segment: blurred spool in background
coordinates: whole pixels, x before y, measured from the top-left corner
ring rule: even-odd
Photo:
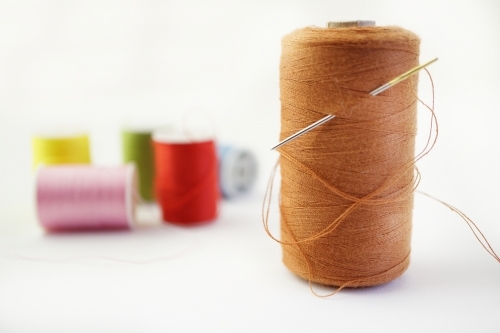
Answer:
[[[36,181],[36,201],[38,217],[41,225],[48,231],[106,230],[111,229],[129,229],[135,225],[135,209],[137,202],[137,174],[136,167],[132,164],[116,167],[99,167],[79,165],[51,166],[42,166],[37,170]]]
[[[251,190],[256,180],[258,168],[257,160],[255,156],[251,151],[244,149],[233,147],[229,145],[218,145],[219,167],[219,185],[223,197],[228,199],[236,197]]]
[[[153,134],[153,141],[155,160],[155,186],[156,198],[161,208],[164,221],[188,225],[197,224],[211,221],[215,219],[218,212],[218,202],[219,198],[217,161],[215,141],[210,137],[204,136],[197,138],[189,138],[183,133],[169,129],[158,129]]]
[[[66,134],[62,135],[36,135],[32,137],[33,161],[33,168],[41,164],[49,165],[62,164],[86,164],[90,163],[90,148],[89,139],[87,134]]]
[[[258,167],[255,155],[249,150],[224,144],[217,147],[219,163],[218,174],[219,172],[219,187],[224,198],[229,199],[241,195],[250,191],[256,180]],[[152,139],[152,130],[142,129],[126,129],[122,131],[122,150],[123,162],[134,162],[138,168],[141,197],[147,201],[154,201],[154,188],[153,184],[154,174],[154,157]]]
[[[40,167],[37,177],[37,200],[39,220],[43,227],[50,231],[116,229],[129,228],[132,224],[134,213],[126,213],[132,217],[124,218],[124,212],[129,210],[126,196],[133,196],[133,212],[136,204],[142,200],[152,201],[157,198],[165,221],[186,224],[198,223],[213,220],[217,215],[219,192],[226,198],[232,198],[249,191],[255,182],[257,171],[257,162],[253,153],[247,150],[225,145],[219,146],[217,150],[214,141],[206,135],[200,139],[190,138],[168,127],[157,130],[153,143],[153,130],[125,128],[121,133],[123,162],[130,163],[126,170],[133,168],[134,180],[129,180],[121,175],[124,171],[120,168],[108,168],[77,166],[57,167]],[[34,164],[57,164],[90,163],[89,140],[87,135],[60,137],[47,137],[37,136],[33,138]],[[155,164],[159,171],[154,185],[155,173]]]
[[[152,142],[152,130],[145,130],[124,129],[121,134],[122,138],[122,150],[123,162],[127,163],[131,162],[135,163],[138,169],[139,179],[139,192],[142,198],[147,201],[151,201],[154,200],[154,190],[153,186],[154,172],[154,160]]]

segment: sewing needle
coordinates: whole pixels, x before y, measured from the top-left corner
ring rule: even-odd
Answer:
[[[438,58],[435,58],[428,62],[413,68],[395,78],[383,85],[370,92],[370,95],[375,96],[399,83],[403,81],[427,66],[438,60]],[[276,145],[270,150],[273,150],[295,139],[317,127],[327,122],[335,117],[335,115],[328,115],[286,138]]]

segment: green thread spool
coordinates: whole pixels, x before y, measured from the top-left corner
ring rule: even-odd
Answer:
[[[142,130],[131,130],[127,129],[122,131],[122,151],[123,161],[126,163],[131,162],[135,163],[138,169],[139,177],[139,190],[141,197],[145,200],[150,201],[154,200],[153,180],[154,176],[154,172],[153,153],[151,137],[152,131]]]

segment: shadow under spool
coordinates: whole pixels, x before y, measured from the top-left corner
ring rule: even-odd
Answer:
[[[352,27],[322,28],[309,27],[297,30],[283,38],[280,71],[281,126],[280,140],[285,138],[328,114],[334,114],[336,118],[280,148],[281,186],[280,204],[281,222],[281,239],[284,263],[293,272],[304,279],[325,285],[345,287],[371,286],[386,283],[401,275],[409,266],[414,184],[414,164],[417,100],[417,75],[376,96],[370,96],[369,92],[408,70],[418,65],[420,38],[410,31],[397,27],[356,26]]]

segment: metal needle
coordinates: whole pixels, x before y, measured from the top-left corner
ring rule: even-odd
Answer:
[[[413,68],[406,72],[393,79],[385,84],[376,89],[369,93],[373,96],[377,95],[391,87],[405,80],[415,73],[422,69],[438,60],[438,58],[434,58],[434,59],[428,62]]]
[[[323,118],[308,126],[299,131],[283,140],[277,145],[272,148],[271,150],[273,150],[278,147],[287,143],[297,138],[303,134],[313,129],[318,126],[319,126],[335,117],[334,115],[328,115]]]
[[[428,62],[413,68],[406,72],[393,79],[385,84],[374,90],[370,92],[370,95],[375,96],[399,83],[403,81],[427,66],[438,60],[438,57]],[[335,115],[328,115],[308,126],[288,137],[283,140],[271,149],[271,151],[295,139],[317,127],[321,125],[334,118],[335,118]]]

